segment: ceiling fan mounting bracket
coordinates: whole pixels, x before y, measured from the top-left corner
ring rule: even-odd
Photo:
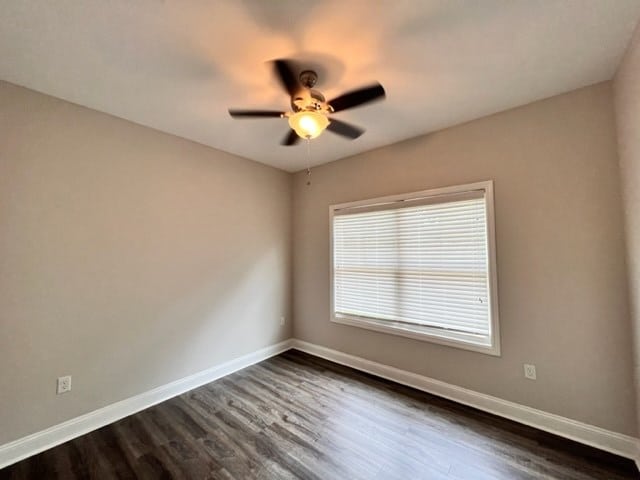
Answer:
[[[302,85],[307,88],[310,89],[314,87],[317,81],[318,77],[316,72],[312,70],[303,70],[299,75],[299,80]]]

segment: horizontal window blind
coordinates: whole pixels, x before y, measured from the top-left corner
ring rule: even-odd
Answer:
[[[491,334],[488,276],[487,215],[484,191],[475,191],[462,194],[346,209],[333,213],[333,234],[334,314],[417,325],[487,337]]]

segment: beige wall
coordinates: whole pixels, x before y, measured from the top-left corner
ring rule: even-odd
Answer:
[[[624,206],[627,247],[628,273],[633,337],[635,346],[635,367],[638,407],[638,419],[640,423],[640,27],[638,27],[614,80],[614,92],[618,139],[618,146]]]
[[[304,171],[294,177],[294,337],[305,340],[622,433],[635,434],[634,397],[625,274],[624,245],[611,83],[603,83],[313,169],[311,187],[306,187]],[[494,179],[502,350],[500,358],[329,322],[329,204],[476,181]],[[538,381],[523,378],[524,362],[537,364]]]
[[[289,326],[280,327],[280,315],[290,316],[290,271],[291,175],[280,171],[0,81],[0,386],[0,444],[169,382],[290,337]],[[55,377],[73,374],[73,392],[56,396]]]
[[[291,208],[291,176],[283,172],[0,81],[0,382],[0,444],[185,376],[291,336],[291,248],[293,239],[295,337],[620,432],[635,435],[632,378],[633,359],[629,331],[618,173],[616,159],[611,84],[604,83],[314,169],[310,188],[302,172],[293,178],[293,212]],[[502,344],[501,358],[329,323],[329,245],[328,208],[329,204],[486,179],[495,180],[497,243]],[[637,56],[617,77],[618,117],[627,208],[638,205],[640,178],[638,163],[638,65]],[[55,377],[73,374],[73,392],[55,396]],[[537,364],[538,381],[523,379],[523,362]],[[630,249],[631,265],[637,265],[640,250]],[[287,326],[279,327],[279,316],[287,315]]]

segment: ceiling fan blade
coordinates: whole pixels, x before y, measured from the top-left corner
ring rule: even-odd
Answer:
[[[364,133],[365,130],[345,122],[335,119],[331,118],[327,130],[331,131],[337,134],[351,139],[355,139]]]
[[[294,72],[293,65],[289,62],[285,60],[274,60],[274,70],[282,85],[291,97],[292,97],[301,90],[301,86]]]
[[[345,93],[328,102],[332,107],[334,112],[338,112],[346,109],[355,107],[385,97],[385,91],[381,84],[375,82],[375,84]]]
[[[237,118],[263,117],[282,117],[284,113],[279,111],[263,110],[251,110],[233,109],[229,109],[229,113],[232,117]]]
[[[291,146],[296,144],[300,139],[300,138],[297,134],[292,128],[286,136],[285,136],[281,142],[281,145],[287,146]]]

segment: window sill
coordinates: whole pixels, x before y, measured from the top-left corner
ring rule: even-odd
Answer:
[[[423,326],[402,324],[398,322],[391,322],[339,314],[335,314],[330,320],[335,323],[342,324],[384,333],[406,337],[418,340],[486,354],[494,356],[500,356],[500,349],[498,341],[493,345],[487,342],[484,342],[473,335],[454,332],[444,332],[441,330]]]

